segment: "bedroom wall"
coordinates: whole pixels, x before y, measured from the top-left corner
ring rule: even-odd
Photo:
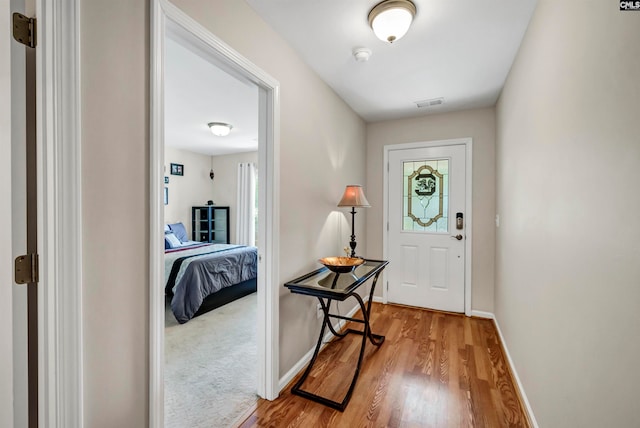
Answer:
[[[640,207],[640,168],[640,122],[637,117],[640,106],[640,12],[619,12],[617,3],[597,0],[540,0],[497,106],[497,210],[502,220],[497,232],[497,253],[495,314],[538,423],[542,427],[640,427],[637,393],[640,319],[640,227],[637,218]]]
[[[91,427],[143,427],[148,425],[149,295],[148,283],[149,195],[149,13],[147,0],[112,1],[80,0],[82,46],[80,54],[81,72],[83,242],[84,424]],[[291,295],[281,284],[318,266],[316,258],[337,253],[348,239],[345,214],[336,207],[346,183],[365,181],[365,123],[301,61],[290,47],[243,2],[235,0],[198,1],[183,0],[176,3],[223,40],[277,79],[281,85],[280,171],[280,234],[278,238],[280,279],[274,286],[280,287],[280,375],[285,374],[314,344],[319,328],[313,298]],[[364,236],[364,221],[356,231]],[[301,99],[312,99],[314,103],[300,103]]]
[[[371,205],[367,217],[367,254],[374,258],[381,258],[383,254],[383,167],[384,146],[397,144],[469,137],[473,138],[473,218],[472,279],[472,309],[493,312],[494,291],[495,213],[495,109],[491,107],[448,113],[436,114],[415,118],[375,122],[367,124],[367,180],[366,195]],[[376,294],[382,297],[382,289],[376,289]]]
[[[169,190],[169,204],[164,206],[165,216],[165,223],[171,223],[182,222],[187,229],[188,235],[191,240],[191,207],[206,205],[207,201],[213,199],[214,185],[209,176],[211,165],[211,156],[165,146],[165,177],[169,177],[169,184],[164,184]],[[179,176],[170,174],[170,163],[184,164],[184,176]]]
[[[254,152],[248,152],[222,156],[214,156],[210,158],[212,167],[215,173],[215,177],[213,185],[213,200],[216,205],[226,206],[230,206],[230,242],[235,244],[236,240],[237,210],[237,164],[245,162],[252,162],[258,166],[258,151]]]

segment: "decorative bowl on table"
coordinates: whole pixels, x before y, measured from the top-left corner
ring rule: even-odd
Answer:
[[[360,265],[364,263],[364,260],[360,258],[350,257],[341,257],[338,256],[334,257],[326,257],[318,260],[319,262],[325,266],[333,272],[338,273],[347,273],[352,271],[355,267]]]

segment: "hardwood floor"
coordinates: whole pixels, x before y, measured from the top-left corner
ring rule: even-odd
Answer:
[[[368,342],[361,373],[350,402],[343,413],[290,393],[291,383],[276,401],[261,400],[240,427],[510,427],[530,427],[523,410],[492,321],[464,316],[393,305],[374,304],[371,317],[373,333],[386,335],[386,341],[377,349]],[[361,336],[351,334],[342,340],[327,345],[320,355],[313,371],[303,386],[305,390],[339,400],[347,390],[357,360]]]

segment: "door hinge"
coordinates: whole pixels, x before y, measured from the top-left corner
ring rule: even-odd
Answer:
[[[389,222],[387,222],[386,226],[386,230],[389,231]]]
[[[36,18],[30,18],[19,13],[13,13],[13,36],[15,40],[31,48],[36,48]]]
[[[38,254],[28,254],[19,256],[15,260],[15,283],[22,284],[35,283],[39,282],[39,273]]]

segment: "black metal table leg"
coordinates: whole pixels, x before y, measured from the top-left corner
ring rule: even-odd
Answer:
[[[320,334],[312,358],[303,374],[293,387],[291,391],[292,393],[322,404],[340,411],[344,411],[353,393],[361,368],[365,350],[367,337],[374,346],[380,346],[384,341],[386,337],[371,333],[370,317],[371,305],[375,287],[379,275],[379,271],[375,276],[370,292],[368,304],[365,306],[364,302],[358,294],[352,292],[348,297],[352,296],[357,300],[363,315],[363,320],[330,314],[331,299],[328,297],[326,305],[323,299],[319,297],[324,316]],[[334,335],[341,339],[350,333],[362,335],[362,341],[356,369],[347,393],[341,402],[334,401],[310,392],[302,390],[301,387],[312,370],[320,350],[325,331],[327,326]],[[364,324],[364,330],[357,330],[349,328],[343,333],[336,332],[331,323],[331,318],[337,318]]]
[[[318,297],[319,300],[323,311],[324,317],[327,321],[327,324],[329,328],[333,335],[339,338],[343,338],[348,334],[346,333],[341,333],[336,331],[331,323],[328,319],[333,316],[328,312],[330,311],[331,299],[327,299],[327,301],[326,306],[323,299],[324,298]]]

